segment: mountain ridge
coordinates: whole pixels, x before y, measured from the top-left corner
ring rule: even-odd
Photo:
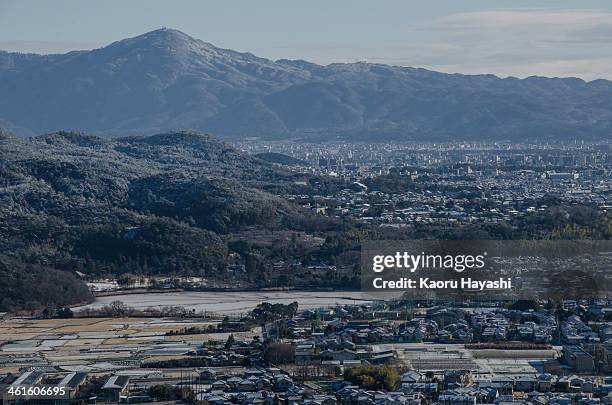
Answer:
[[[174,29],[160,29],[89,51],[75,51],[64,54],[42,55],[0,52],[0,125],[20,135],[33,135],[67,129],[107,136],[146,135],[183,129],[193,129],[227,138],[256,137],[370,141],[389,140],[526,140],[608,139],[612,130],[612,82],[601,79],[588,82],[578,78],[549,78],[534,76],[522,79],[482,75],[446,74],[425,69],[362,62],[321,65],[301,60],[268,60],[249,53],[220,48]]]

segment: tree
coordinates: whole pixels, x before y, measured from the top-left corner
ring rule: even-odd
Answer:
[[[387,366],[381,366],[363,365],[361,366],[353,367],[346,370],[344,374],[345,379],[365,389],[375,389],[373,390],[385,389],[389,391],[395,390],[399,382],[399,373],[395,367]]]
[[[293,362],[295,358],[295,348],[293,345],[286,343],[270,343],[266,348],[264,352],[264,359],[269,362],[277,364],[284,364]]]
[[[50,307],[46,307],[42,312],[42,317],[46,319],[52,318],[55,314],[56,312],[54,308]]]
[[[227,339],[225,345],[225,349],[228,350],[230,349],[235,342],[235,338],[234,338],[233,334],[230,334]]]
[[[117,284],[123,287],[129,287],[134,284],[138,282],[139,278],[136,276],[128,273],[120,275],[116,278]]]
[[[124,316],[128,309],[126,305],[121,301],[117,300],[112,302],[111,302],[109,307],[112,315],[113,316],[119,317],[120,316]]]
[[[57,315],[59,318],[66,319],[72,318],[74,317],[74,313],[73,312],[70,308],[66,307],[62,308],[61,308],[57,311]]]
[[[164,384],[160,384],[149,387],[149,395],[157,400],[163,400],[165,401],[173,399],[172,396],[173,392],[172,388],[168,385]]]

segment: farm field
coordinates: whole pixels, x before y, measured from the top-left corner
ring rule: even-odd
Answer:
[[[120,301],[129,307],[137,309],[156,308],[179,306],[198,312],[209,312],[215,314],[243,314],[253,309],[259,304],[263,302],[289,304],[297,300],[300,309],[310,309],[343,305],[350,305],[366,301],[362,292],[358,291],[269,291],[227,292],[216,291],[208,292],[186,292],[127,294],[97,297],[95,301],[89,305],[73,308],[77,311],[87,308],[100,308],[106,306],[115,301]]]
[[[14,318],[0,321],[0,366],[5,365],[4,371],[18,371],[20,367],[54,367],[67,371],[106,372],[128,371],[139,367],[139,363],[143,361],[176,358],[181,357],[201,346],[203,341],[212,340],[225,341],[229,333],[218,333],[166,336],[167,332],[193,326],[203,328],[216,322],[211,320],[158,318],[84,318],[41,320]],[[248,340],[260,332],[259,327],[251,331],[234,333],[234,337]]]

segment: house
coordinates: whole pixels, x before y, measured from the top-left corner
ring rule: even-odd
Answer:
[[[478,384],[479,388],[484,389],[495,389],[499,395],[512,395],[514,391],[514,379],[507,377],[499,376],[494,378],[490,381],[480,381]]]
[[[102,388],[102,390],[105,394],[105,396],[109,401],[119,403],[122,397],[126,397],[128,393],[129,381],[129,376],[111,376],[105,383]]]
[[[393,361],[395,354],[393,350],[382,350],[380,351],[372,352],[370,359],[369,358],[370,363],[375,364],[384,364]]]
[[[255,377],[259,377],[265,374],[264,371],[255,369],[249,369],[244,372],[244,377],[246,378]]]
[[[79,389],[87,380],[87,374],[80,372],[73,372],[64,377],[56,386],[59,387],[64,387],[67,391],[68,397],[73,398],[77,394]]]
[[[27,385],[35,385],[41,382],[44,376],[44,373],[40,371],[27,371],[18,377],[10,386]]]
[[[514,383],[514,387],[515,391],[524,392],[529,392],[536,391],[538,387],[539,383],[538,379],[533,376],[520,375],[516,377]]]
[[[330,350],[321,355],[322,359],[324,356],[326,359],[338,361],[354,360],[358,359],[358,355],[355,351],[347,349],[341,349],[343,350],[333,351]]]
[[[467,395],[453,394],[441,394],[438,399],[438,403],[441,405],[469,405],[476,404],[476,397],[471,396]]]
[[[309,347],[305,345],[301,345],[296,348],[295,355],[295,364],[308,364],[319,361],[319,356],[316,354],[314,346]]]
[[[402,384],[409,383],[415,383],[420,382],[422,378],[422,374],[416,371],[412,370],[401,375],[401,382]]]
[[[242,392],[253,392],[257,390],[257,388],[255,382],[249,379],[245,379],[240,382],[237,386],[238,390]]]
[[[567,364],[573,368],[576,372],[583,373],[594,372],[594,359],[592,355],[587,352],[579,346],[575,345],[567,345],[563,347],[563,354],[562,358],[563,362]]]
[[[439,388],[437,383],[402,383],[402,388],[405,393],[414,393],[433,394],[437,392]]]
[[[214,381],[212,384],[212,388],[213,390],[224,391],[230,388],[230,387],[228,383],[222,380],[217,380],[219,381]]]
[[[413,402],[410,400],[413,399],[400,392],[390,392],[386,393],[376,393],[374,397],[376,405],[405,405]],[[420,402],[415,403],[420,405]]]
[[[218,405],[222,405],[229,404],[231,403],[229,396],[227,399],[224,395],[220,395],[215,393],[201,393],[196,396],[197,401],[205,401],[210,404]]]
[[[590,344],[584,347],[588,352],[594,356],[595,364],[598,364],[599,371],[610,374],[612,374],[612,335],[608,339],[608,343],[602,343]],[[612,328],[609,328],[610,334],[612,334]],[[600,330],[600,334],[602,333]]]
[[[268,378],[260,377],[255,382],[257,390],[258,391],[266,390],[270,390],[272,388],[272,384],[270,380]]]
[[[208,382],[215,381],[217,378],[217,371],[213,369],[205,369],[201,371],[200,370],[199,379],[200,381],[204,382]]]
[[[292,380],[288,377],[284,375],[279,375],[275,380],[274,386],[276,391],[280,391],[284,392],[286,391],[294,385]]]
[[[233,389],[237,389],[239,384],[243,381],[243,379],[239,377],[232,377],[228,379],[227,378],[226,382],[229,386],[229,388]]]
[[[453,384],[458,384],[463,386],[471,384],[472,380],[472,374],[470,370],[446,370],[444,373],[444,382],[446,386]]]
[[[338,401],[332,396],[330,395],[316,394],[318,395],[314,395],[311,399],[305,399],[303,405],[337,405]]]
[[[540,392],[548,392],[550,391],[552,387],[553,377],[551,374],[545,373],[546,374],[541,374],[537,376],[538,381],[538,385],[537,390]]]

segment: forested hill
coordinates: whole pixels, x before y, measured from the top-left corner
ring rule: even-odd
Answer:
[[[539,140],[608,139],[612,130],[612,82],[605,80],[588,82],[575,78],[501,78],[491,75],[446,74],[424,69],[365,63],[336,63],[324,66],[302,61],[281,60],[275,61],[214,46],[176,30],[161,29],[90,51],[76,51],[61,55],[41,55],[0,52],[0,127],[10,128],[20,135],[30,135],[68,129],[122,136],[132,133],[149,134],[181,128],[190,128],[227,137],[261,136],[279,138],[336,139],[377,141],[390,140]]]
[[[324,219],[313,217],[265,190],[294,186],[294,175],[262,160],[245,155],[228,145],[211,137],[191,132],[166,133],[147,137],[133,137],[109,140],[77,133],[61,132],[23,140],[2,131],[0,138],[0,281],[28,271],[20,284],[0,282],[0,310],[24,304],[19,292],[34,275],[49,270],[44,280],[59,291],[74,291],[59,301],[52,294],[40,296],[54,302],[80,301],[84,298],[83,290],[70,287],[80,282],[73,276],[76,270],[86,274],[116,274],[128,272],[154,274],[187,274],[214,277],[225,268],[228,251],[226,235],[250,227],[273,230],[310,229],[327,226]],[[62,277],[61,272],[70,272],[70,276]]]

